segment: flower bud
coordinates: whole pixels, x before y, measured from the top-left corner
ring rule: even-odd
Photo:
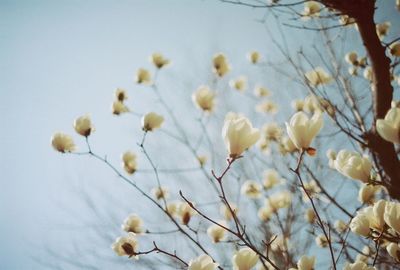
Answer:
[[[149,85],[151,84],[151,75],[149,71],[143,68],[141,68],[137,70],[136,75],[136,80],[135,78],[136,83],[140,84],[144,84]]]
[[[257,263],[259,259],[259,256],[251,249],[247,247],[241,249],[233,256],[232,261],[234,268],[234,270],[248,270],[254,267]]]
[[[87,115],[77,118],[74,122],[74,128],[77,133],[85,137],[87,137],[92,133],[94,129],[92,125],[90,117]]]
[[[376,122],[376,126],[378,134],[385,140],[392,143],[399,144],[400,144],[400,108],[394,107],[395,108],[392,107],[386,114],[384,119],[378,119]]]
[[[201,86],[192,94],[192,99],[195,105],[200,109],[207,112],[211,112],[213,110],[215,103],[215,93],[208,88],[210,87],[205,86]]]
[[[111,246],[118,256],[128,256],[129,258],[134,257],[132,258],[138,259],[138,257],[136,254],[138,250],[138,242],[136,238],[134,233],[130,232],[126,236],[118,238],[116,240]]]
[[[335,161],[335,166],[336,170],[347,177],[359,180],[365,183],[369,182],[372,165],[368,157],[362,157],[359,153],[346,150],[340,150]]]
[[[225,238],[225,234],[226,230],[220,226],[215,224],[213,224],[207,229],[207,233],[210,238],[212,239],[213,243],[217,243],[221,241]],[[228,227],[227,223],[225,221],[221,221],[217,223],[225,227]]]
[[[76,148],[76,147],[71,136],[67,135],[68,134],[60,133],[58,132],[53,135],[51,139],[51,143],[54,149],[57,151],[62,152],[60,153],[73,152]]]
[[[171,62],[168,59],[164,58],[164,56],[162,54],[158,53],[153,53],[150,57],[150,62],[153,63],[156,68],[160,69],[169,64]]]
[[[248,53],[247,57],[249,61],[253,64],[257,64],[260,60],[261,56],[260,56],[259,52],[255,51],[252,51]]]
[[[225,56],[221,52],[213,57],[213,70],[219,77],[223,77],[225,74],[229,72],[230,68],[229,64]]]
[[[141,121],[142,125],[142,128],[145,132],[152,131],[161,127],[161,126],[164,121],[164,117],[153,112],[150,112],[143,116]]]
[[[122,156],[122,161],[123,161],[122,165],[125,171],[129,174],[133,174],[137,169],[137,165],[136,156],[133,152],[127,151]]]
[[[215,270],[219,265],[218,263],[214,263],[211,257],[207,255],[202,255],[197,258],[189,261],[188,270]]]
[[[122,227],[123,230],[127,232],[132,232],[136,234],[139,234],[143,232],[142,224],[143,222],[141,218],[138,215],[134,214],[130,214],[124,221],[124,222],[121,227]]]

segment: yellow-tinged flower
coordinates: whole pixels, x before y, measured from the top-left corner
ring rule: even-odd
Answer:
[[[313,270],[314,268],[316,257],[314,256],[302,256],[297,263],[297,266],[298,270]]]
[[[341,15],[339,19],[339,22],[343,25],[345,26],[350,25],[355,23],[355,19],[351,17],[350,17],[347,15]]]
[[[78,117],[74,122],[74,128],[77,133],[83,136],[88,137],[94,130],[91,120],[89,115],[83,115],[85,116]]]
[[[214,263],[211,257],[207,255],[202,255],[197,258],[190,261],[188,266],[188,270],[215,270],[219,265],[218,263]]]
[[[311,85],[316,87],[317,86],[327,84],[331,82],[332,80],[332,78],[322,67],[318,67],[306,73],[305,76],[307,80]]]
[[[220,53],[218,54],[216,54],[213,58],[213,70],[219,77],[223,77],[224,75],[230,71],[230,67],[228,62],[224,54]]]
[[[247,78],[244,76],[239,76],[238,78],[234,79],[229,82],[230,87],[239,91],[242,92],[247,89]]]
[[[352,220],[350,224],[350,228],[352,232],[357,234],[363,236],[367,237],[369,235],[370,231],[370,225],[368,216],[362,213],[357,213],[357,214]]]
[[[390,52],[393,56],[400,57],[400,42],[395,42],[393,43],[389,46],[390,50]]]
[[[314,223],[316,216],[315,212],[312,208],[308,208],[305,212],[305,215],[304,215],[307,222],[310,223]]]
[[[372,165],[368,157],[362,157],[359,153],[346,150],[340,150],[334,162],[336,170],[342,174],[350,178],[356,179],[366,183],[369,182]]]
[[[373,77],[373,75],[372,68],[369,66],[365,68],[363,74],[364,78],[370,81],[372,81]]]
[[[281,179],[277,171],[273,169],[268,169],[264,171],[263,176],[263,187],[266,189],[270,189],[280,184],[286,180],[282,179]]]
[[[238,116],[226,119],[222,131],[222,136],[229,153],[230,158],[237,158],[241,156],[244,151],[256,143],[260,137],[260,131],[252,126],[251,122],[245,117],[241,116]]]
[[[292,201],[292,197],[290,192],[286,190],[285,191],[281,191],[273,194],[266,199],[265,204],[270,207],[273,212],[275,212],[279,210],[280,209],[289,207]]]
[[[307,1],[306,3],[305,1],[304,7],[303,16],[308,17],[318,17],[321,10],[321,6],[318,2],[314,1]]]
[[[377,185],[374,185],[362,184],[359,191],[358,196],[358,200],[362,203],[371,204],[373,203],[375,198],[375,194],[381,189],[381,187]]]
[[[206,163],[208,159],[209,158],[205,155],[199,155],[201,156],[197,156],[197,159],[201,167],[203,167]]]
[[[142,129],[147,132],[149,131],[153,131],[156,129],[160,128],[162,124],[164,121],[164,117],[155,113],[156,112],[150,112],[143,116],[141,121],[142,125]]]
[[[376,25],[376,31],[378,36],[381,40],[388,34],[391,24],[391,23],[387,21]]]
[[[400,144],[400,108],[394,107],[393,106],[386,114],[384,119],[378,119],[376,123],[376,126],[378,134],[384,139],[392,143]]]
[[[169,192],[167,188],[165,187],[156,187],[152,189],[151,192],[156,199],[158,200],[167,199],[169,196]]]
[[[192,94],[192,99],[195,105],[200,109],[204,111],[209,112],[213,111],[215,104],[215,93],[207,86],[201,86]]]
[[[213,243],[217,243],[223,240],[224,240],[226,230],[220,226],[215,224],[212,225],[208,227],[207,232],[208,236],[212,239]],[[218,224],[219,224],[227,228],[229,227],[225,221],[219,221]]]
[[[220,212],[223,217],[227,220],[229,221],[230,220],[233,218],[232,212],[230,211],[229,207],[227,207],[224,203],[220,208]],[[237,215],[239,210],[237,206],[235,204],[231,203],[230,202],[230,206],[233,212]]]
[[[259,52],[255,51],[252,51],[247,54],[247,56],[248,60],[253,64],[257,64],[260,60],[261,56]]]
[[[151,75],[149,71],[148,70],[143,68],[139,68],[136,73],[136,77],[135,79],[136,83],[140,84],[144,84],[149,85],[152,83],[151,79]]]
[[[112,113],[116,115],[121,115],[119,114],[124,113],[129,112],[129,108],[121,101],[119,100],[117,100],[112,103]]]
[[[350,264],[351,263],[346,263],[345,268],[344,266],[343,270],[376,270],[376,268],[374,267],[368,267],[368,266],[365,262],[361,261],[357,261],[357,262]]]
[[[345,229],[346,231],[348,227],[346,223],[342,220],[337,220],[334,224],[334,226],[337,232],[341,233],[345,231]]]
[[[303,110],[310,113],[322,112],[322,108],[321,108],[319,100],[316,96],[312,95],[308,95],[304,100]]]
[[[117,238],[115,242],[113,243],[111,247],[115,252],[118,256],[128,256],[129,258],[133,258],[138,259],[137,253],[138,251],[138,242],[134,233],[130,232],[125,236]]]
[[[400,234],[400,203],[394,202],[387,202],[385,206],[384,219],[387,225],[389,226],[399,234]]]
[[[283,131],[281,127],[275,122],[265,124],[262,128],[262,132],[264,136],[267,140],[276,141],[277,141],[281,138]]]
[[[254,267],[257,263],[259,259],[259,257],[256,252],[255,252],[251,249],[247,247],[245,247],[236,252],[232,259],[233,266],[234,270],[249,270]]]
[[[319,132],[323,125],[323,119],[321,113],[315,113],[310,120],[305,113],[301,112],[296,112],[292,117],[289,123],[286,123],[286,126],[288,135],[294,144],[298,149],[305,149],[309,148],[311,143],[314,138]]]
[[[258,212],[258,216],[260,220],[264,221],[268,221],[274,212],[269,205],[264,205],[266,206],[261,207]]]
[[[254,199],[259,198],[261,197],[261,193],[262,187],[259,183],[253,180],[246,180],[248,181],[244,182],[241,188],[241,193],[245,195],[250,198]]]
[[[303,111],[305,102],[306,101],[299,99],[295,100],[294,99],[291,103],[291,104],[294,110],[295,109],[297,111]]]
[[[276,114],[278,111],[278,106],[275,102],[268,100],[265,101],[261,103],[256,106],[256,111],[260,112],[261,113],[265,113]]]
[[[326,248],[328,246],[328,242],[329,243],[327,238],[325,237],[327,236],[320,234],[322,235],[318,235],[315,239],[315,241],[317,245],[318,246],[322,248]]]
[[[256,86],[254,89],[254,94],[259,97],[266,97],[271,95],[271,91],[268,89],[264,87],[260,86]]]
[[[153,63],[156,68],[160,69],[169,64],[170,62],[171,61],[167,59],[160,53],[153,53],[150,57],[150,62]]]
[[[68,135],[63,133],[58,132],[54,134],[51,139],[51,143],[54,149],[57,151],[62,152],[60,153],[73,152],[76,148],[76,147],[71,136]]]
[[[358,65],[358,56],[356,52],[353,51],[348,53],[345,56],[345,61],[350,64],[353,65]]]
[[[390,243],[386,248],[386,249],[388,253],[396,262],[400,262],[400,245],[396,243]]]
[[[174,202],[169,202],[166,207],[166,210],[168,214],[172,216],[176,216],[178,214],[177,211],[178,213],[178,208],[181,202],[177,201],[172,201]]]
[[[197,213],[196,212],[187,202],[181,202],[178,207],[178,214],[181,218],[181,220],[182,224],[187,225],[190,221],[192,217],[193,216]]]
[[[126,93],[126,90],[121,88],[117,88],[115,91],[115,97],[118,101],[123,102],[127,99],[128,99],[128,97]]]
[[[140,234],[144,231],[142,227],[143,222],[142,220],[139,216],[135,214],[130,214],[124,221],[124,222],[121,227],[122,227],[123,230],[127,232],[131,232],[136,234]]]
[[[285,151],[288,153],[291,153],[297,150],[297,148],[293,142],[290,138],[291,137],[285,136],[286,137],[282,138],[282,141],[281,141]]]
[[[125,171],[129,174],[133,174],[137,169],[137,156],[133,152],[127,151],[122,156],[122,161],[123,161],[122,165]]]

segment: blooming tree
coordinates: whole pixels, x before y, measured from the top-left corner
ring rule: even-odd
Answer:
[[[247,54],[248,64],[263,71],[266,66],[272,68],[282,76],[294,81],[303,90],[304,98],[291,100],[292,109],[281,113],[279,107],[288,105],[275,102],[271,96],[280,94],[252,81],[246,75],[231,76],[232,68],[229,58],[223,53],[216,53],[209,61],[210,82],[205,82],[192,91],[193,108],[201,114],[196,124],[201,132],[194,132],[180,121],[185,115],[177,115],[172,104],[166,102],[159,79],[171,61],[160,53],[154,53],[150,58],[152,69],[139,68],[133,80],[138,86],[150,89],[160,103],[163,111],[142,113],[135,111],[128,103],[129,92],[121,88],[116,89],[111,112],[117,117],[141,117],[142,138],[136,138],[138,151],[127,149],[120,157],[121,166],[116,165],[113,159],[97,152],[90,138],[96,134],[90,115],[78,117],[74,123],[75,132],[86,142],[86,149],[77,150],[74,141],[78,139],[60,132],[53,135],[51,143],[56,151],[66,154],[92,157],[117,174],[118,178],[144,198],[145,203],[132,206],[132,213],[122,223],[121,235],[111,244],[115,254],[135,265],[160,257],[164,267],[198,270],[229,269],[245,270],[254,269],[400,269],[400,164],[399,160],[400,124],[400,106],[394,97],[399,88],[400,78],[396,75],[400,54],[399,38],[388,42],[385,38],[391,26],[390,22],[374,23],[377,2],[370,0],[273,1],[268,4],[258,1],[221,0],[242,7],[261,8],[276,19],[277,26],[282,24],[278,15],[289,16],[297,23],[288,25],[303,31],[317,31],[322,44],[313,48],[315,54],[323,60],[316,66],[312,57],[300,48],[296,51],[275,40],[275,44],[289,70],[284,70],[268,60],[268,54],[252,51]],[[169,139],[168,150],[156,153],[165,160],[182,153],[182,160],[172,168],[160,169],[147,145],[148,140],[157,140],[161,137]],[[346,33],[358,35],[364,46],[365,52],[350,51],[340,55],[338,48]],[[135,212],[135,207],[144,207],[155,206],[162,223],[157,227],[147,227],[145,219]],[[186,188],[177,183],[169,186],[165,185],[167,174],[178,175],[183,172],[189,174]],[[137,176],[141,171],[140,157],[154,177],[150,190]],[[228,105],[232,95],[240,98],[240,106],[232,108]],[[182,243],[179,248],[171,248],[169,243],[178,237]],[[254,94],[250,93],[250,86],[254,87]],[[367,86],[358,82],[367,82]]]

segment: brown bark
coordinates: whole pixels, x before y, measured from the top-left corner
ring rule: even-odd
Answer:
[[[375,126],[376,119],[384,118],[385,115],[390,108],[393,95],[393,88],[391,84],[390,64],[390,60],[386,55],[386,49],[382,44],[376,32],[376,28],[374,20],[375,4],[375,0],[321,0],[325,5],[339,11],[343,14],[347,15],[355,19],[364,45],[370,60],[373,75],[372,88],[374,107],[374,124],[370,131],[365,135],[369,148],[378,158],[379,164],[383,170],[386,177],[385,181],[390,194],[394,198],[400,200],[400,164],[393,144],[384,140],[377,134]]]

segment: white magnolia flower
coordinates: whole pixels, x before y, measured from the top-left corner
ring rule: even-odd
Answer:
[[[388,226],[389,226],[398,233],[400,234],[400,203],[394,202],[387,202],[385,206],[384,219],[384,220]]]
[[[362,184],[359,191],[358,196],[358,200],[362,203],[370,204],[374,202],[375,195],[381,188],[380,186],[374,185]]]
[[[247,89],[247,78],[244,76],[239,76],[238,78],[234,79],[229,82],[230,87],[239,91],[242,92]]]
[[[259,97],[266,97],[271,95],[271,91],[268,89],[264,87],[260,86],[256,86],[254,89],[254,94]]]
[[[192,217],[193,216],[197,213],[196,212],[187,202],[183,202],[179,204],[177,214],[181,217],[181,221],[183,225],[187,225],[190,221]]]
[[[275,102],[268,100],[266,100],[256,106],[256,111],[262,113],[276,114],[278,111],[278,106]]]
[[[321,5],[316,1],[308,1],[304,3],[304,7],[303,16],[308,17],[318,17],[321,10]]]
[[[136,73],[136,77],[135,79],[136,83],[140,84],[144,84],[148,85],[152,83],[151,79],[151,75],[149,71],[143,68],[139,68]]]
[[[368,182],[370,178],[371,168],[372,170],[372,165],[368,157],[362,157],[359,153],[346,150],[340,150],[335,161],[335,166],[336,170],[347,177],[359,180],[363,182]]]
[[[317,245],[318,246],[322,248],[326,248],[327,247],[329,243],[327,238],[325,237],[327,236],[320,234],[322,235],[318,235],[315,239],[315,241]]]
[[[234,270],[249,270],[255,266],[257,264],[259,257],[254,251],[247,247],[241,249],[233,256],[232,261],[234,268]]]
[[[311,85],[316,87],[317,86],[327,84],[331,82],[332,81],[332,77],[322,68],[320,67],[318,67],[304,74],[307,80]]]
[[[301,99],[295,99],[297,100],[293,100],[291,103],[292,108],[296,110],[297,111],[303,111],[305,103],[305,101]]]
[[[117,100],[113,102],[112,105],[111,110],[112,108],[112,113],[116,115],[121,115],[119,114],[129,112],[129,108],[121,101],[119,100]]]
[[[376,31],[378,35],[378,36],[381,40],[388,34],[391,24],[391,23],[387,21],[376,25]]]
[[[358,65],[358,56],[356,52],[353,51],[348,53],[345,56],[345,61],[350,64],[353,65]]]
[[[228,62],[225,56],[221,53],[217,54],[213,57],[213,70],[219,77],[223,77],[224,75],[230,71],[230,67]]]
[[[369,255],[370,256],[374,254],[372,253],[370,248],[368,247],[370,246],[364,246],[362,250],[362,253],[361,254],[357,254],[355,261],[355,262],[359,262],[360,261],[366,263],[368,262]]]
[[[86,137],[90,135],[94,130],[93,126],[92,125],[91,120],[89,115],[83,115],[85,116],[78,117],[74,122],[74,128],[77,133],[81,135]]]
[[[289,123],[286,123],[286,126],[288,135],[294,144],[298,149],[305,149],[309,148],[311,143],[314,138],[319,132],[323,125],[323,119],[321,114],[319,113],[314,114],[310,120],[305,113],[301,112],[296,112],[292,117]]]
[[[213,91],[212,92],[208,86],[201,86],[192,94],[192,99],[195,105],[202,110],[207,112],[211,112],[213,110],[215,103],[215,94]]]
[[[309,95],[304,99],[303,110],[306,112],[308,112],[312,114],[319,112],[323,112],[323,111],[320,105],[320,98],[317,97],[313,95]]]
[[[208,226],[207,232],[208,236],[212,239],[213,243],[217,243],[221,241],[225,238],[225,234],[226,230],[220,226],[215,224],[214,224],[209,227]],[[218,224],[219,224],[227,228],[229,227],[225,221],[219,221]]]
[[[111,248],[115,251],[118,256],[125,256],[132,257],[138,260],[138,256],[136,254],[138,251],[138,242],[136,238],[134,233],[130,232],[125,236],[117,238],[115,242],[112,244]]]
[[[257,64],[260,60],[261,56],[259,52],[255,51],[252,51],[247,54],[247,59],[253,64]]]
[[[391,44],[389,48],[390,48],[390,52],[393,56],[400,57],[400,42],[395,42]]]
[[[363,213],[357,213],[357,214],[352,220],[350,224],[350,228],[352,232],[357,234],[363,236],[367,237],[369,235],[370,231],[370,226],[369,219],[367,215]]]
[[[169,192],[167,188],[162,186],[160,187],[156,187],[151,190],[151,192],[156,199],[158,200],[167,199],[169,196]]]
[[[337,220],[334,225],[335,228],[337,232],[341,233],[345,231],[348,227],[346,223],[342,220]]]
[[[368,267],[368,266],[365,262],[359,261],[352,264],[347,263],[343,269],[344,270],[374,270],[377,268],[373,267]]]
[[[398,144],[400,144],[400,108],[394,107],[389,110],[386,114],[385,118],[383,119],[378,119],[376,123],[376,125],[377,131],[380,136],[387,141]]]
[[[293,142],[290,138],[291,137],[286,136],[282,138],[281,142],[285,152],[290,153],[294,152],[298,149],[297,148]]]
[[[268,169],[263,172],[263,185],[265,189],[270,189],[281,183],[285,181],[284,179],[280,178],[280,177],[277,171],[273,169]]]
[[[281,127],[275,122],[265,124],[262,128],[262,132],[266,139],[269,140],[273,141],[277,141],[281,138],[283,131]]]
[[[268,206],[275,212],[282,208],[286,208],[289,207],[292,201],[292,196],[290,192],[286,190],[285,191],[281,191],[273,194],[269,196],[266,200],[266,205]]]
[[[58,132],[54,134],[51,139],[51,143],[54,149],[57,151],[62,152],[60,153],[73,152],[76,148],[76,147],[71,136],[68,135],[63,133]]]
[[[225,120],[224,126],[222,130],[222,136],[224,139],[225,144],[231,158],[237,158],[241,156],[244,151],[256,143],[260,137],[260,133],[258,129],[254,128],[251,123],[247,118],[241,116],[237,116],[230,119]]]
[[[386,249],[389,254],[395,261],[400,262],[400,248],[399,244],[395,243],[389,243],[391,244],[387,245]]]
[[[364,78],[370,81],[372,81],[373,75],[372,68],[369,66],[365,68],[363,74]]]
[[[302,256],[297,263],[297,266],[298,270],[313,270],[314,268],[316,257],[314,256]]]
[[[167,204],[166,209],[167,213],[172,216],[176,216],[178,211],[179,206],[181,202],[177,201],[172,201]]]
[[[142,129],[147,132],[149,131],[153,131],[154,130],[161,127],[161,126],[164,121],[164,117],[155,113],[156,112],[150,112],[143,116],[141,121],[142,125]]]
[[[305,211],[305,215],[304,215],[307,222],[310,223],[314,223],[316,216],[315,211],[311,208],[310,208]]]
[[[355,23],[355,19],[350,17],[347,15],[341,15],[339,19],[339,21],[343,26],[350,25]]]
[[[255,199],[261,197],[261,193],[262,187],[259,183],[253,180],[246,180],[248,181],[244,182],[241,188],[241,193],[245,195],[250,198]]]
[[[219,265],[218,263],[214,263],[211,257],[207,255],[202,255],[197,258],[190,261],[188,266],[188,270],[215,270]]]
[[[132,232],[136,234],[137,234],[143,233],[143,229],[142,226],[143,222],[141,218],[138,215],[134,214],[130,214],[124,221],[124,222],[121,227],[122,227],[123,230],[127,232]]]
[[[258,216],[260,220],[264,221],[268,221],[274,212],[272,208],[268,205],[264,205],[266,206],[261,207],[258,212]]]
[[[127,151],[122,156],[122,161],[123,161],[122,165],[125,171],[129,174],[133,174],[137,169],[137,157],[133,152]]]
[[[160,69],[169,64],[170,62],[169,60],[165,58],[162,54],[158,53],[153,53],[150,57],[150,62],[154,64],[154,66]]]

